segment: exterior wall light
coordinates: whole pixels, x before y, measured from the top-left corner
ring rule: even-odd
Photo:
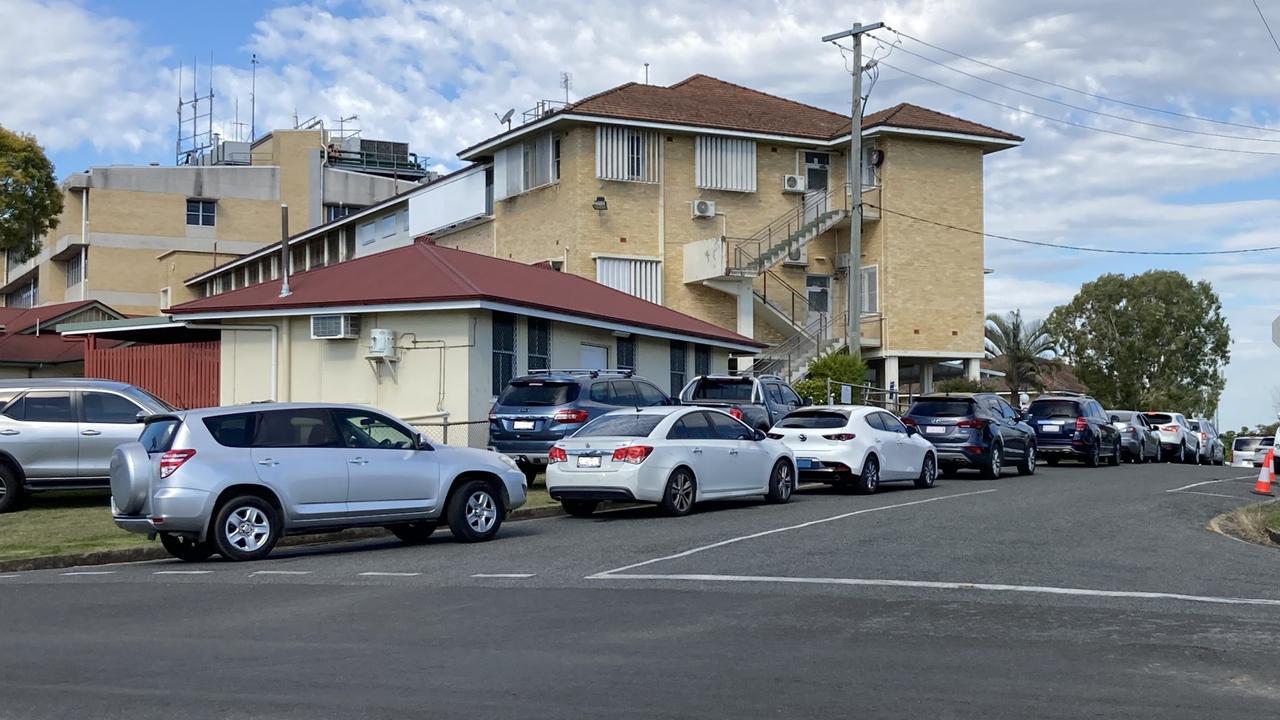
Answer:
[[[608,209],[608,205],[605,196],[597,196],[591,206],[598,212],[603,212]]]

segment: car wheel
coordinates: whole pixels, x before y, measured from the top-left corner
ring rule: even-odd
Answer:
[[[210,542],[197,540],[191,537],[168,533],[161,533],[160,538],[161,544],[168,553],[177,559],[189,562],[200,562],[208,559],[213,553],[215,549]]]
[[[677,468],[669,477],[665,487],[660,507],[664,514],[674,517],[685,516],[691,512],[696,496],[696,480],[691,471],[684,468]]]
[[[455,539],[461,542],[478,542],[490,540],[495,537],[502,523],[504,514],[501,500],[489,483],[482,480],[468,480],[453,492],[446,510],[449,528]]]
[[[422,521],[388,526],[387,528],[394,536],[404,543],[409,544],[421,544],[426,542],[434,532],[438,525],[436,521]]]
[[[869,455],[864,461],[861,474],[857,477],[855,485],[857,492],[864,494],[873,494],[878,490],[880,483],[880,465],[878,459],[873,455]]]
[[[987,461],[981,468],[981,473],[984,478],[989,479],[998,479],[1001,475],[1003,467],[1003,450],[1001,445],[997,443],[992,445]]]
[[[253,495],[233,497],[222,504],[215,515],[212,536],[217,552],[227,559],[235,561],[249,561],[263,559],[270,553],[281,535],[282,525],[279,515],[273,506],[263,498]]]
[[[25,492],[18,474],[7,466],[0,464],[0,513],[10,512],[19,509],[25,497]]]
[[[1018,473],[1024,476],[1029,476],[1034,474],[1036,469],[1037,459],[1036,454],[1037,450],[1035,445],[1028,445],[1024,458],[1020,462],[1017,467]]]
[[[781,504],[789,501],[794,490],[795,484],[795,473],[790,463],[785,460],[778,460],[771,471],[768,487],[768,491],[765,497],[766,501],[773,504]]]
[[[932,488],[936,482],[937,474],[937,469],[936,462],[932,453],[926,453],[922,466],[921,475],[915,479],[915,487],[919,489],[925,489]]]
[[[1113,451],[1107,463],[1112,467],[1119,466],[1121,461],[1121,447],[1118,441],[1113,446]]]
[[[571,516],[582,518],[590,517],[598,507],[599,502],[592,500],[563,500],[561,503],[564,511]]]

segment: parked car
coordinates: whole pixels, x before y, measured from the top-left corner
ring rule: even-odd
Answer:
[[[109,487],[109,462],[116,445],[137,439],[143,426],[138,416],[171,411],[171,406],[137,387],[119,382],[88,379],[28,379],[0,381],[0,512],[17,509],[27,493],[48,490],[103,488]]]
[[[548,450],[557,441],[580,429],[590,420],[622,407],[647,407],[673,404],[670,398],[653,383],[634,375],[632,370],[591,370],[561,369],[534,372],[513,379],[504,390],[489,413],[489,429],[488,448],[515,459],[531,485],[538,473],[546,467]]]
[[[1239,436],[1234,439],[1231,466],[1251,468],[1261,466],[1268,451],[1274,448],[1274,437]]]
[[[404,542],[423,543],[443,520],[460,542],[486,541],[495,537],[507,513],[525,503],[525,478],[513,460],[485,450],[432,445],[402,421],[363,405],[274,404],[247,405],[166,413],[147,417],[140,439],[117,447],[111,459],[112,514],[119,528],[159,537],[166,550],[182,560],[200,561],[216,552],[228,560],[254,560],[266,557],[282,536],[331,531],[360,526],[385,526]]]
[[[1147,412],[1143,413],[1152,426],[1156,428],[1160,438],[1163,460],[1181,463],[1198,462],[1201,457],[1199,434],[1193,433],[1185,416],[1179,413],[1159,412]]]
[[[1142,413],[1129,410],[1105,410],[1105,414],[1115,419],[1112,424],[1120,431],[1122,454],[1127,461],[1138,463],[1144,463],[1150,460],[1159,462],[1160,456],[1160,442],[1158,434]]]
[[[767,431],[786,414],[806,404],[790,386],[777,375],[706,375],[694,377],[680,392],[680,399],[682,403],[723,409],[753,428]]]
[[[990,393],[937,393],[918,397],[902,418],[903,423],[918,430],[936,449],[938,466],[945,477],[962,468],[975,468],[986,478],[998,478],[1005,466],[1017,466],[1019,474],[1028,475],[1035,473],[1039,448],[1035,433],[1022,419],[1022,414],[997,395]]]
[[[574,516],[590,516],[601,501],[654,502],[669,516],[687,515],[698,501],[762,495],[769,503],[787,503],[795,487],[795,460],[789,448],[720,410],[697,407],[653,407],[614,411],[594,420],[574,434],[551,447],[547,478],[548,493]]]
[[[767,437],[779,440],[792,449],[800,477],[842,487],[853,488],[864,493],[874,493],[883,482],[913,482],[917,488],[932,488],[937,478],[938,456],[933,444],[921,437],[915,427],[905,425],[896,417],[880,408],[863,406],[812,406],[789,413],[772,428]]]
[[[1097,401],[1086,395],[1042,395],[1030,403],[1027,421],[1035,428],[1040,450],[1050,465],[1056,465],[1062,458],[1075,458],[1090,467],[1099,467],[1104,459],[1112,466],[1120,464],[1122,449],[1121,432],[1113,425],[1120,418],[1108,414]]]
[[[1225,465],[1225,448],[1220,434],[1211,421],[1204,419],[1190,421],[1190,430],[1198,436],[1200,449],[1198,462],[1213,465]]]

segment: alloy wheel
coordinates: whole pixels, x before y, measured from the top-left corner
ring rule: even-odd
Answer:
[[[880,477],[879,474],[879,464],[873,462],[867,471],[866,481],[866,488],[869,492],[878,489]]]
[[[490,531],[497,520],[497,508],[492,496],[486,491],[475,491],[468,499],[465,507],[467,524],[475,531],[482,534]]]
[[[1026,463],[1029,469],[1033,472],[1035,471],[1037,459],[1035,445],[1030,445],[1027,450]]]
[[[256,552],[264,546],[271,535],[270,519],[261,509],[251,506],[241,506],[228,515],[223,530],[227,541],[232,547],[247,553]]]
[[[794,482],[791,468],[789,464],[784,463],[779,467],[778,474],[779,472],[777,485],[779,490],[779,495],[784,501],[790,498],[793,491]]]
[[[677,512],[682,513],[687,511],[691,508],[693,501],[693,483],[690,477],[686,473],[681,473],[672,479],[670,493],[671,504]]]

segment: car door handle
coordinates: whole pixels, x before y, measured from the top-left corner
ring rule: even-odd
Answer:
[[[0,431],[0,435],[7,436],[12,436],[20,434],[20,431],[12,429],[5,429]]]
[[[691,449],[691,452],[695,454],[702,454],[702,449],[696,447]]]
[[[96,430],[90,429],[82,430],[81,434],[85,436],[96,436],[101,435],[101,432]]]
[[[355,457],[357,458],[350,459],[348,463],[355,465],[367,465],[369,461],[363,457]]]
[[[730,455],[738,455],[739,453],[740,452],[736,449],[730,449],[729,452]]]
[[[267,458],[262,460],[257,461],[257,464],[264,466],[275,466],[279,465],[279,461],[271,458]]]

